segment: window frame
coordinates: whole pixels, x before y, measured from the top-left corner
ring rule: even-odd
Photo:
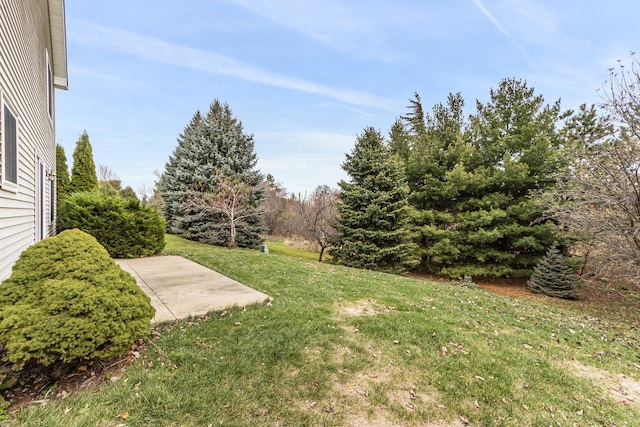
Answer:
[[[3,190],[17,193],[19,188],[20,175],[19,170],[20,149],[19,145],[19,119],[4,98],[0,97],[0,127],[1,125],[0,136],[0,171],[1,175],[0,184],[0,188]],[[8,154],[7,133],[7,112],[9,113],[15,124],[14,137],[14,155],[15,159],[11,158],[15,163],[15,182],[8,179],[7,176],[7,158]]]

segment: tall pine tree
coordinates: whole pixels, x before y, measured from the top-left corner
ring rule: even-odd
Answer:
[[[71,192],[94,191],[98,189],[98,182],[95,165],[93,157],[92,149],[86,129],[81,135],[76,145],[73,155],[73,165],[71,175]]]
[[[560,130],[556,127],[561,117],[560,100],[550,105],[525,82],[514,79],[502,80],[497,89],[491,89],[489,102],[483,105],[478,102],[476,114],[471,117],[471,143],[483,156],[480,166],[486,170],[489,184],[485,190],[484,198],[491,201],[490,209],[496,213],[486,230],[495,233],[485,244],[492,249],[487,251],[476,245],[476,250],[483,258],[475,257],[491,269],[512,276],[530,276],[533,268],[551,245],[559,239],[551,220],[541,220],[545,215],[535,202],[533,193],[554,185],[556,173],[565,161],[563,154],[564,139]],[[480,229],[469,234],[471,239],[486,235]]]
[[[391,133],[392,141],[409,139],[410,151],[405,163],[407,178],[411,190],[410,197],[411,205],[415,208],[414,223],[417,228],[419,249],[422,270],[439,274],[462,275],[461,273],[448,271],[458,265],[468,248],[465,241],[466,233],[460,225],[460,215],[468,209],[468,200],[475,197],[482,192],[486,180],[474,169],[478,154],[469,144],[463,111],[464,100],[460,94],[450,94],[446,104],[438,104],[434,106],[431,113],[423,116],[423,125],[416,125],[419,116],[423,111],[419,97],[412,101],[412,112],[402,119],[406,122],[404,133],[396,131]]]
[[[351,178],[349,182],[343,181],[339,183],[340,188],[336,229],[337,235],[334,240],[334,246],[330,252],[335,262],[352,267],[394,272],[402,272],[414,266],[417,262],[410,224],[410,208],[408,202],[409,189],[405,179],[402,164],[390,150],[379,132],[372,128],[366,128],[358,138],[352,152],[346,156],[346,161],[341,165]]]
[[[262,241],[260,235],[264,229],[262,222],[262,203],[265,197],[261,174],[256,168],[257,158],[254,148],[253,136],[245,133],[241,122],[234,117],[229,106],[215,100],[205,116],[197,111],[178,139],[178,145],[166,165],[160,183],[160,192],[163,202],[162,212],[166,220],[168,231],[192,240],[223,246],[257,247]],[[243,204],[237,208],[242,210],[242,224],[229,224],[229,217],[213,202],[220,193],[228,190],[220,187],[222,183],[231,181],[243,184]],[[232,242],[232,225],[237,234]]]
[[[446,104],[438,104],[424,118],[424,126],[417,120],[423,110],[417,95],[410,107],[412,112],[403,118],[404,133],[397,129],[392,133],[393,147],[411,147],[405,163],[411,203],[416,209],[414,220],[418,230],[422,270],[457,277],[464,275],[483,276],[528,276],[538,260],[557,237],[550,222],[540,221],[542,213],[533,202],[531,192],[552,184],[554,173],[562,162],[562,139],[555,125],[560,117],[559,104],[545,105],[544,100],[522,81],[507,78],[492,92],[488,104],[477,103],[477,112],[466,121],[463,112],[464,101],[460,94],[450,95]]]

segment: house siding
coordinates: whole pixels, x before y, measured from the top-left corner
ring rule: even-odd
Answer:
[[[23,250],[38,239],[38,204],[37,167],[39,159],[44,163],[46,171],[55,171],[55,117],[50,117],[47,100],[47,54],[52,61],[51,33],[48,1],[1,0],[0,5],[0,99],[8,105],[18,122],[18,190],[13,192],[0,187],[0,282],[11,274],[11,268]],[[56,184],[45,177],[44,200],[44,223],[45,237],[53,228],[51,222],[51,186]],[[52,100],[55,106],[55,91],[51,90]]]

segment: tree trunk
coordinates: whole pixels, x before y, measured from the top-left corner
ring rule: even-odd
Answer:
[[[322,262],[323,255],[326,248],[326,245],[321,245],[320,247],[319,260],[317,261]]]

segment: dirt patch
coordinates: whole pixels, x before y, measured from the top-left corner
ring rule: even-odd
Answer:
[[[476,283],[480,288],[489,290],[501,294],[519,298],[534,298],[540,296],[530,292],[526,285],[526,281],[516,280],[510,281],[493,282],[483,281]]]
[[[341,314],[351,316],[371,316],[392,311],[395,310],[395,307],[387,306],[379,303],[371,299],[366,300],[362,300],[342,307],[338,309],[338,314]]]
[[[633,286],[623,282],[612,280],[598,279],[591,277],[582,277],[581,283],[578,288],[580,295],[579,300],[564,300],[533,293],[526,287],[527,279],[521,278],[473,278],[473,282],[481,288],[514,298],[532,300],[536,302],[573,309],[591,316],[602,317],[610,320],[630,323],[637,327],[640,326],[640,298],[637,286]],[[419,273],[412,273],[408,276],[420,280],[428,280],[439,283],[452,283],[451,279],[435,275]]]
[[[369,341],[350,324],[354,317],[373,316],[394,311],[396,307],[388,306],[371,298],[337,306],[335,312],[344,329],[354,333],[350,335],[346,344],[336,346],[334,350],[333,362],[344,368],[338,370],[339,375],[334,379],[332,396],[329,402],[319,402],[316,406],[340,412],[345,416],[345,425],[352,426],[368,425],[382,427],[399,425],[398,417],[400,412],[415,413],[426,411],[437,413],[444,406],[440,406],[441,396],[436,389],[420,387],[412,381],[411,375],[395,364],[392,357]],[[350,359],[364,356],[370,361],[365,368],[354,371],[347,369]],[[457,425],[455,421],[451,422],[442,420],[427,425],[435,427]]]
[[[599,386],[605,390],[609,396],[621,403],[637,407],[640,407],[640,382],[621,374],[615,374],[603,369],[598,368],[575,361],[570,361],[568,364],[572,373],[577,376],[593,380]]]

